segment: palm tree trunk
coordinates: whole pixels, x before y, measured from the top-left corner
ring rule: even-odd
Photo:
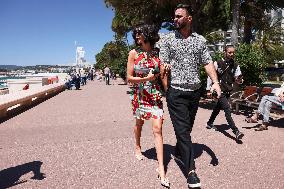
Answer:
[[[251,21],[250,21],[246,18],[245,17],[244,26],[244,33],[243,42],[247,44],[250,44],[252,37],[252,25]]]
[[[231,2],[233,15],[232,30],[231,39],[233,47],[234,45],[235,47],[238,43],[238,38],[239,22],[239,18],[240,4],[240,0],[232,0]]]
[[[227,31],[225,31],[223,32],[224,38],[224,45],[223,47],[224,51],[227,45],[227,38],[226,40],[227,35]]]

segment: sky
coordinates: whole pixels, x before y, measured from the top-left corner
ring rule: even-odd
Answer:
[[[113,40],[114,34],[111,29],[112,18],[114,17],[114,13],[111,8],[106,8],[103,0],[0,0],[0,65],[16,65],[20,66],[35,65],[61,65],[75,63],[75,51],[76,53],[75,41],[77,41],[77,45],[84,47],[85,52],[85,58],[87,62],[95,62],[95,55],[101,51],[105,43]]]

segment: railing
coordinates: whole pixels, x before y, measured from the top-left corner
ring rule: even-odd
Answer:
[[[3,95],[0,96],[0,118],[2,118],[6,116],[8,112],[12,110],[16,111],[21,108],[29,106],[35,103],[38,103],[48,98],[65,90],[65,87],[63,83],[55,83],[57,84],[52,84],[43,86],[39,88],[32,89],[19,91],[16,93],[7,94]]]

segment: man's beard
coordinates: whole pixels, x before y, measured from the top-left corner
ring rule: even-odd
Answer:
[[[230,65],[228,66],[233,66],[234,64],[234,59],[232,58],[228,58],[227,56],[226,62]]]
[[[180,30],[186,27],[186,23],[183,22],[178,24],[176,23],[174,23],[174,25],[176,30]]]

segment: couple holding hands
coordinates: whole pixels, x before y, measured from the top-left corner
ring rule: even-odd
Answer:
[[[188,173],[187,182],[189,188],[201,187],[200,180],[195,171],[195,167],[191,137],[191,133],[198,107],[201,91],[201,86],[199,72],[201,65],[204,65],[205,70],[213,82],[212,89],[217,92],[217,98],[221,96],[221,92],[215,68],[206,45],[206,40],[202,36],[191,31],[192,17],[192,11],[188,5],[178,5],[175,10],[174,21],[176,30],[165,35],[159,42],[160,49],[155,48],[155,43],[159,41],[158,29],[152,25],[145,24],[135,27],[133,31],[133,38],[137,47],[129,52],[127,67],[127,81],[133,85],[130,95],[132,104],[133,114],[136,120],[134,128],[136,147],[135,155],[138,160],[142,160],[144,156],[142,154],[140,140],[142,128],[145,120],[151,120],[158,162],[158,170],[161,185],[168,188],[170,187],[170,183],[166,176],[163,160],[163,137],[162,133],[163,115],[162,85],[165,91],[168,109],[177,140],[174,157],[182,162],[186,173]]]

